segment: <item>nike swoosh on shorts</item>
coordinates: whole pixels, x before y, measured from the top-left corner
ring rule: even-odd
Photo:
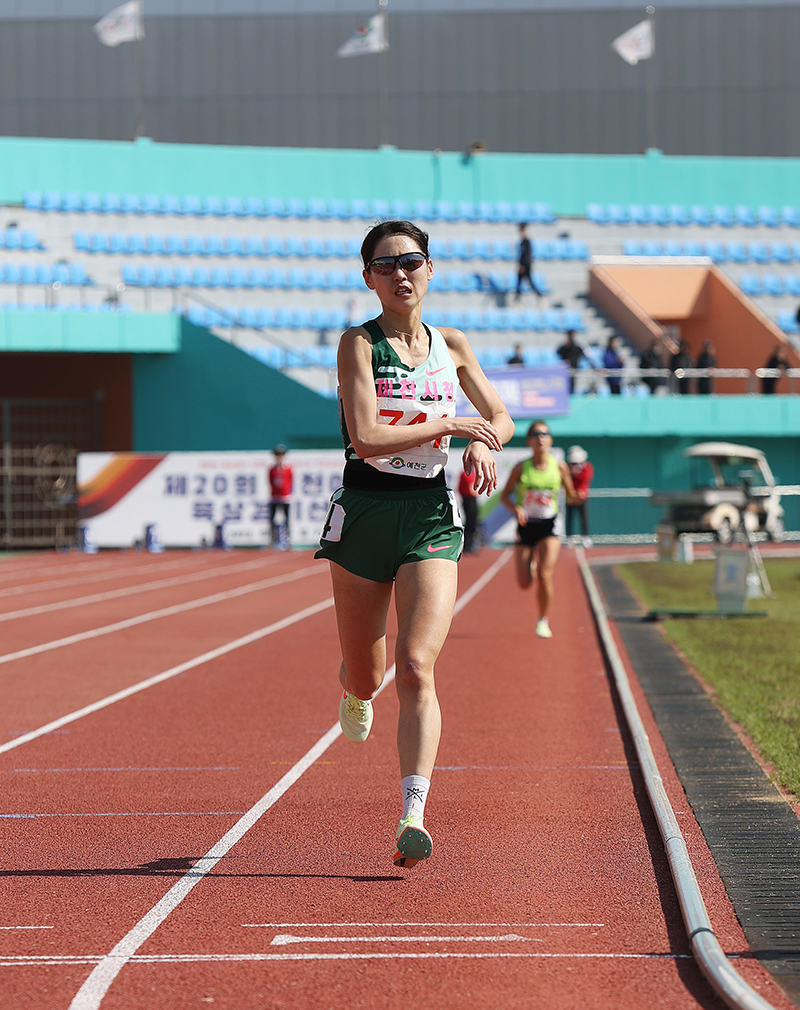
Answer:
[[[454,545],[448,544],[441,546],[435,547],[432,545],[428,545],[427,552],[433,553],[448,549],[449,549]]]

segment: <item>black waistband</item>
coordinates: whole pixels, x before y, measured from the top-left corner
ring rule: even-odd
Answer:
[[[347,461],[344,469],[343,480],[343,486],[349,490],[378,491],[429,490],[446,486],[444,470],[432,478],[424,478],[383,472],[359,459]]]

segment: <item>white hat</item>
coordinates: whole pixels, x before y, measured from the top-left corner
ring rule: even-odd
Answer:
[[[568,448],[567,461],[570,463],[584,463],[588,458],[588,452],[578,445],[574,445]]]

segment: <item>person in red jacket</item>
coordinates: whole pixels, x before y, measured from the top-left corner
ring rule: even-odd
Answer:
[[[584,548],[591,547],[592,543],[589,536],[588,505],[589,488],[594,475],[594,467],[588,460],[588,452],[578,445],[573,445],[568,449],[567,462],[578,501],[574,504],[567,503],[566,514],[566,534],[568,539],[572,535],[573,519],[575,513],[579,515]]]
[[[462,468],[458,491],[462,501],[462,509],[464,517],[464,553],[469,554],[477,551],[475,544],[475,537],[477,528],[478,512],[477,492],[475,488],[475,471],[468,473]]]
[[[274,448],[275,464],[269,469],[269,479],[271,491],[270,512],[271,535],[273,546],[278,546],[280,542],[280,534],[277,517],[278,510],[282,511],[283,519],[285,526],[285,545],[288,546],[290,541],[289,530],[290,506],[293,482],[293,476],[291,464],[285,463],[286,448],[283,444]]]

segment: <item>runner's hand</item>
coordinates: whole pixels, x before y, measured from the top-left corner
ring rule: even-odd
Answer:
[[[478,441],[474,441],[467,446],[463,454],[462,461],[466,474],[475,473],[475,480],[474,489],[476,494],[491,493],[497,488],[497,473],[495,460],[486,445]]]
[[[450,419],[451,427],[451,434],[457,437],[462,437],[483,443],[490,449],[497,451],[502,450],[502,443],[496,430],[490,422],[481,417],[455,417]]]

